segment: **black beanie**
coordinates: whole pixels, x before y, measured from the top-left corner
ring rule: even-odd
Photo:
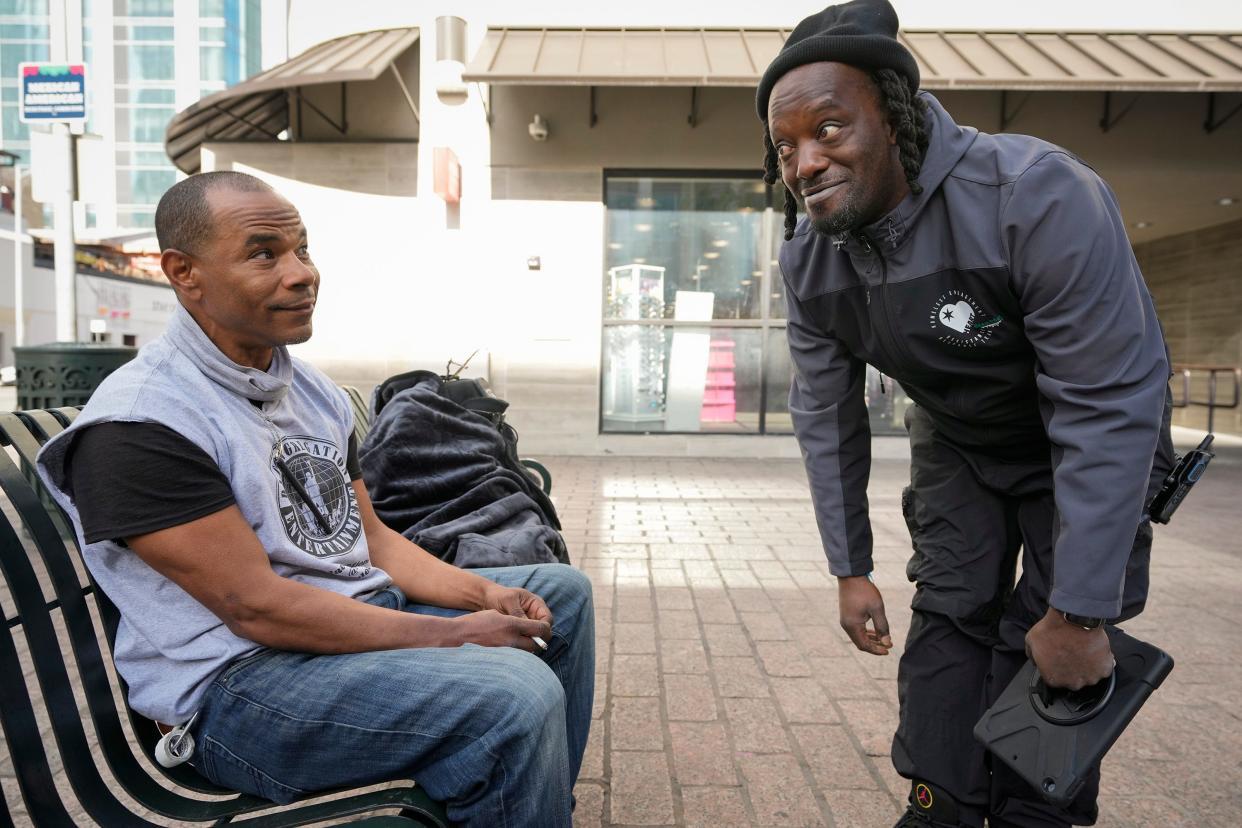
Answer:
[[[917,64],[913,56],[897,39],[898,17],[889,0],[852,0],[843,4],[831,6],[802,20],[793,31],[760,80],[756,101],[759,118],[766,121],[770,95],[777,81],[790,70],[805,64],[828,61],[845,63],[868,70],[891,69],[906,78],[912,92],[917,91],[920,78]]]

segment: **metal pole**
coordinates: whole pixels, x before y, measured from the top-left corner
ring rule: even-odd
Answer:
[[[14,300],[15,312],[15,346],[21,347],[25,345],[24,317],[24,283],[22,233],[23,189],[23,174],[21,165],[15,165],[14,232],[14,268],[15,290]]]
[[[56,328],[56,340],[63,342],[77,341],[76,279],[75,244],[73,209],[75,176],[75,141],[67,124],[59,123],[54,125],[54,133],[60,137],[61,150],[67,169],[53,202],[54,212],[54,248]]]
[[[51,126],[62,159],[58,162],[68,165],[53,197],[55,297],[57,341],[76,341],[76,312],[75,247],[73,205],[76,189],[75,140],[67,123],[56,123]],[[69,0],[53,0],[49,4],[51,30],[50,59],[57,63],[70,63],[72,58],[70,47]]]

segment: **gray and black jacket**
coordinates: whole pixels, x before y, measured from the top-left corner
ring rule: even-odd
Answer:
[[[1153,304],[1138,268],[1113,193],[1088,166],[1062,148],[1027,136],[986,134],[956,124],[932,96],[920,93],[929,106],[930,143],[919,180],[924,192],[906,197],[890,214],[858,232],[833,238],[818,234],[804,218],[779,255],[788,295],[788,338],[795,371],[789,406],[807,467],[819,528],[833,575],[862,575],[872,570],[872,539],[865,496],[870,466],[870,434],[864,396],[866,362],[899,381],[910,398],[927,412],[941,437],[958,446],[1016,460],[1050,457],[1059,524],[1052,604],[1061,610],[1096,617],[1114,617],[1120,610],[1125,566],[1141,515],[1162,423],[1169,371],[1167,351]]]

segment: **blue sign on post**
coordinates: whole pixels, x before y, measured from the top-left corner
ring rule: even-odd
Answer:
[[[19,116],[21,121],[28,123],[86,121],[85,66],[81,64],[19,63],[20,84],[19,89]]]

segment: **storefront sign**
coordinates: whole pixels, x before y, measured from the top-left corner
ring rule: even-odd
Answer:
[[[434,191],[449,204],[456,204],[460,202],[461,194],[461,171],[460,164],[454,152],[450,148],[438,147],[433,149],[434,175]]]
[[[86,120],[86,74],[84,64],[19,63],[19,116],[21,121],[26,123],[81,122]]]

